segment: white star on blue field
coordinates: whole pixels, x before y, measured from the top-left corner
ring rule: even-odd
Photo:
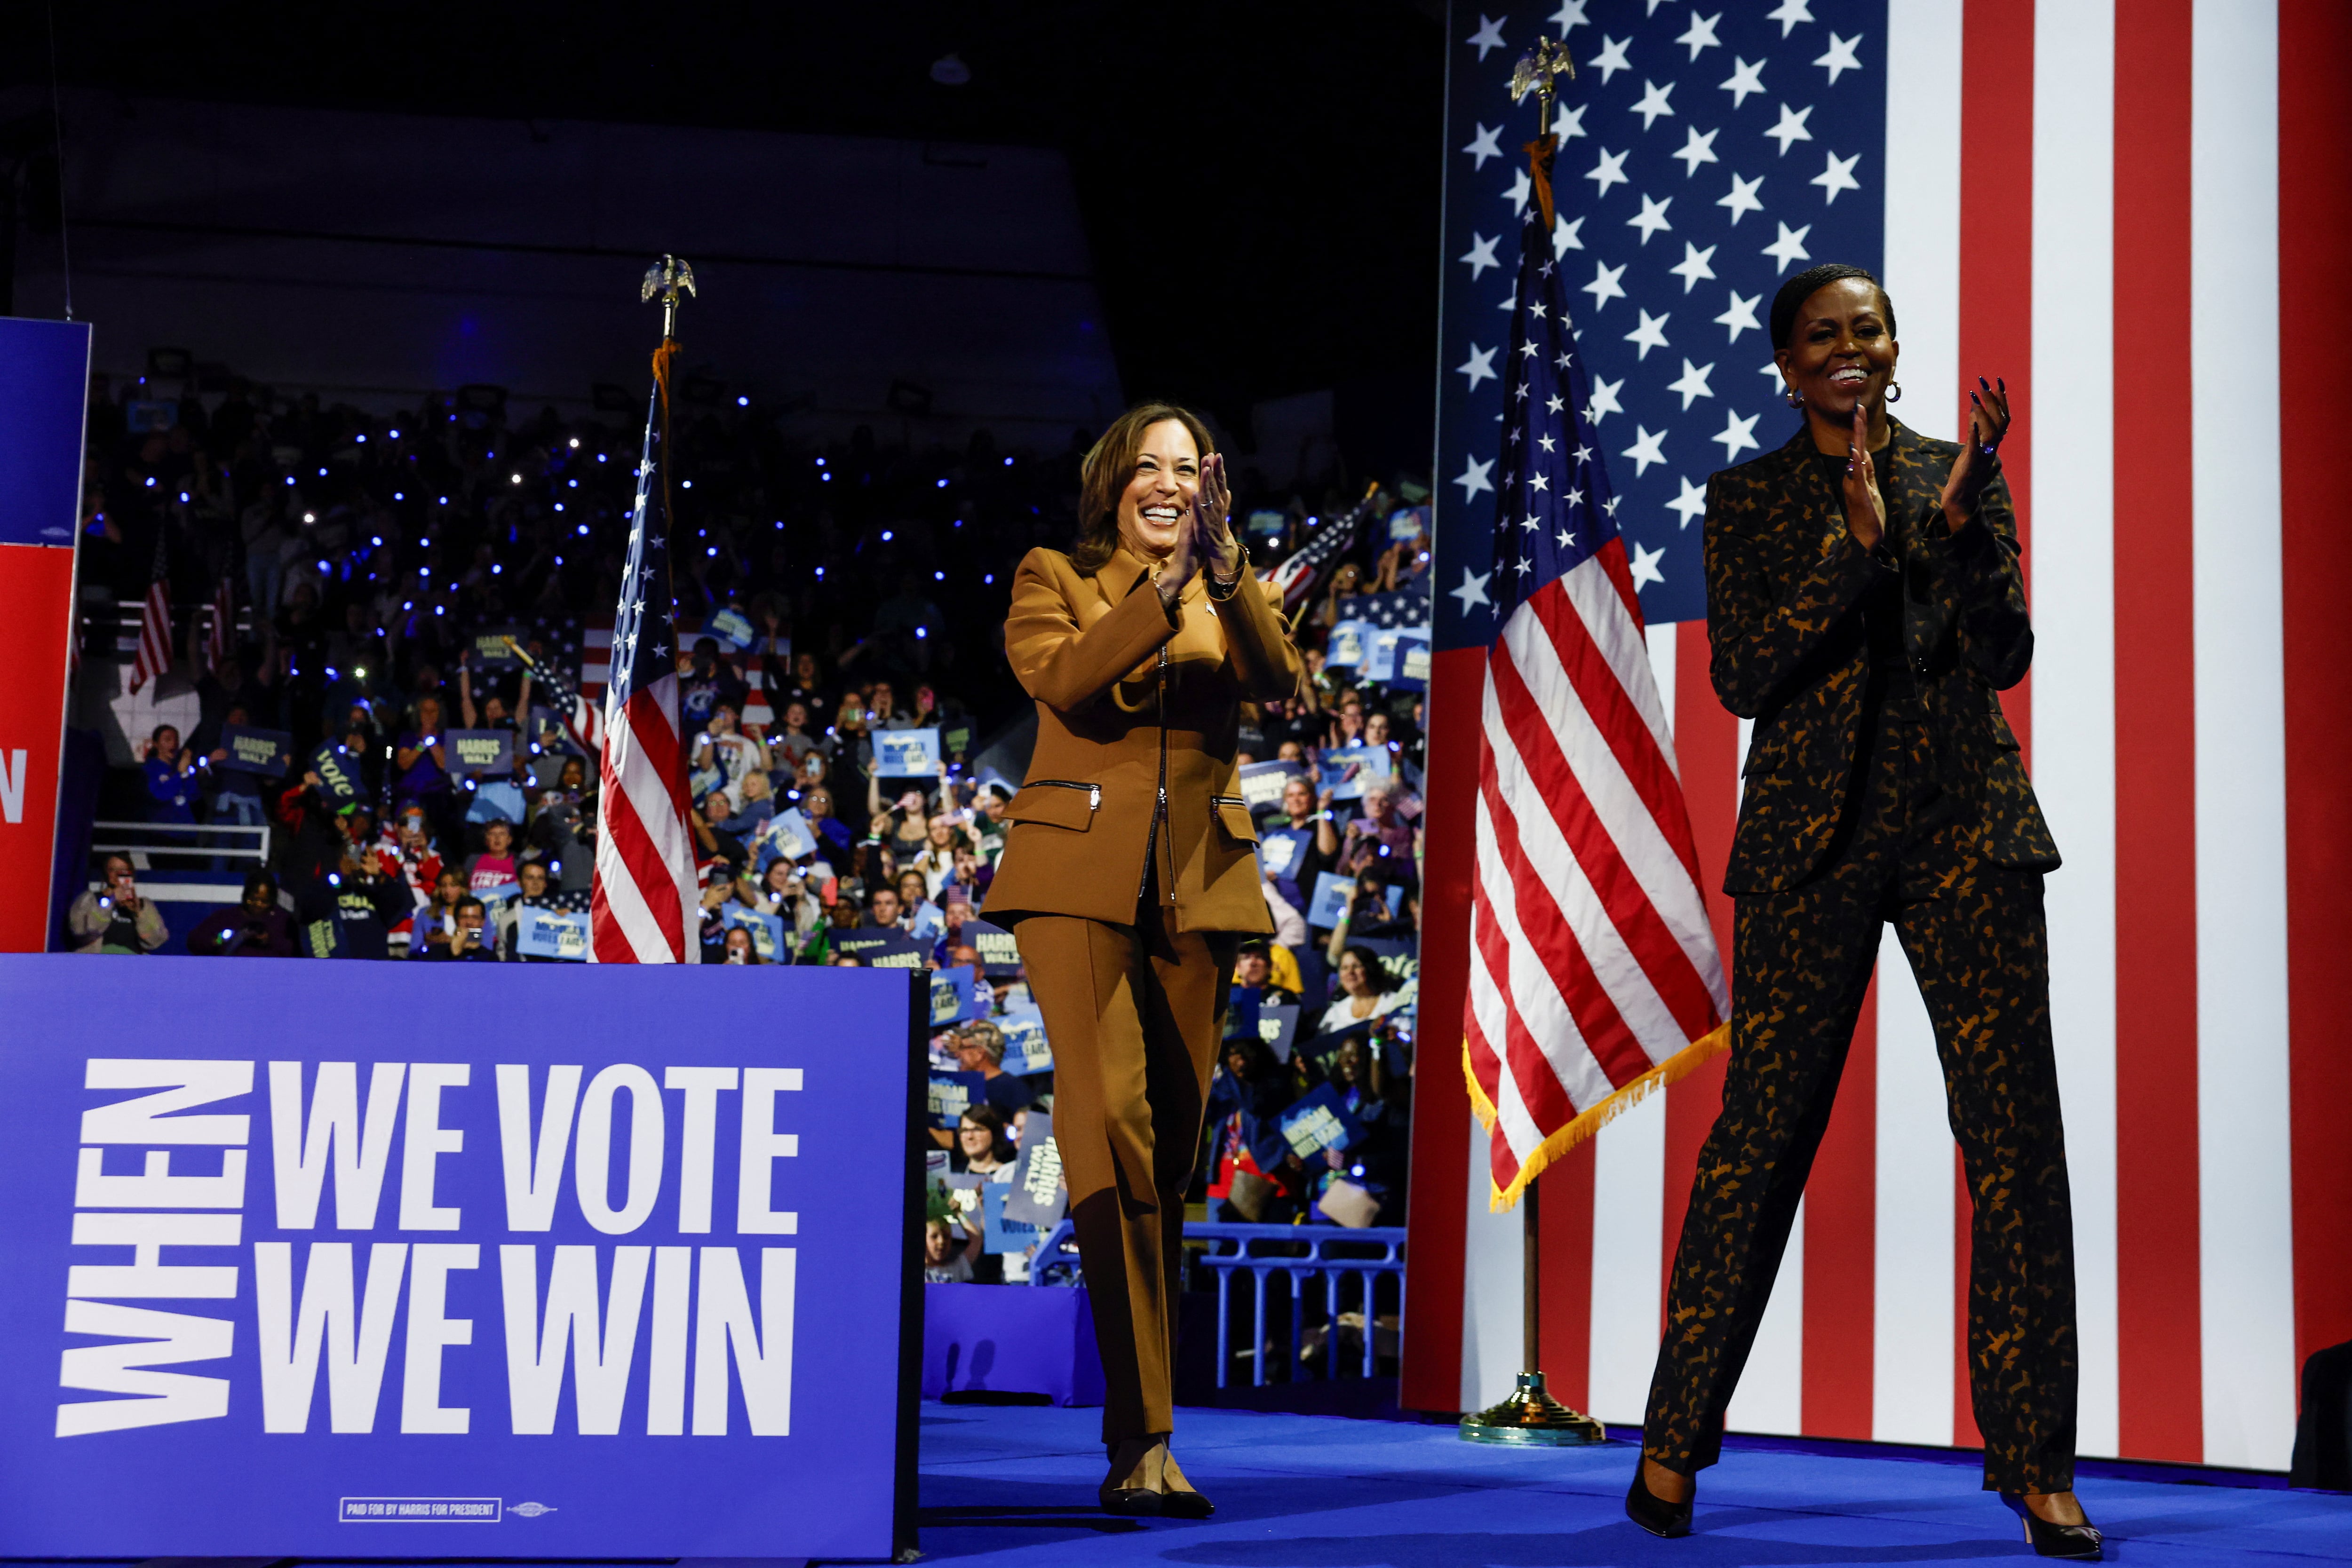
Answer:
[[[1534,99],[1514,105],[1507,90],[1513,64],[1541,37],[1566,38],[1578,69],[1556,107],[1554,255],[1562,270],[1577,344],[1591,380],[1588,416],[1599,440],[1645,617],[1654,623],[1703,617],[1702,520],[1706,476],[1786,440],[1796,417],[1780,402],[1765,318],[1781,280],[1826,260],[1881,269],[1884,246],[1886,0],[1570,0],[1494,11],[1457,5],[1452,15],[1438,464],[1436,646],[1474,645],[1492,636],[1496,513],[1517,234],[1532,195],[1522,146],[1536,134]]]

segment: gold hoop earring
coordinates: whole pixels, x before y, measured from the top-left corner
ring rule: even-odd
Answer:
[[[1791,385],[1784,385],[1784,400],[1790,408],[1794,409],[1803,407],[1802,395]]]

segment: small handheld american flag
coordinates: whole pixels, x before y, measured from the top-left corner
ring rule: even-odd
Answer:
[[[1525,214],[1512,327],[1491,567],[1459,591],[1491,603],[1498,632],[1488,654],[1480,728],[1465,1061],[1474,1106],[1490,1130],[1491,1207],[1507,1209],[1536,1174],[1654,1085],[1681,1076],[1727,1044],[1727,993],[1707,915],[1673,745],[1652,669],[1613,495],[1592,427],[1591,390],[1577,350],[1553,248],[1549,135],[1530,150],[1538,198]]]

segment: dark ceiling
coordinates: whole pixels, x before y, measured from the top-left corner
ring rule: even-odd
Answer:
[[[1131,396],[1165,395],[1202,403],[1232,425],[1258,400],[1339,385],[1369,423],[1424,431],[1434,335],[1444,54],[1441,0],[1214,0],[1168,6],[1030,0],[734,6],[464,4],[53,4],[59,73],[66,83],[140,94],[493,117],[607,120],[1016,142],[1060,147],[1070,158],[1123,382]],[[49,50],[44,6],[0,4],[0,81],[46,83]],[[970,70],[963,86],[935,83],[932,64],[952,51]]]

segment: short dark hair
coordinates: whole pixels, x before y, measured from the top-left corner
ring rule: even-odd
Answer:
[[[457,901],[452,907],[453,914],[461,914],[469,908],[487,914],[486,904],[480,898],[469,894]]]
[[[991,1157],[1001,1164],[1015,1158],[1016,1151],[1011,1138],[1005,1116],[992,1104],[983,1101],[969,1104],[959,1118],[959,1134],[961,1122],[970,1121],[989,1133],[991,1139]],[[961,1153],[959,1140],[958,1153]]]
[[[1774,350],[1787,349],[1802,305],[1813,294],[1833,283],[1852,278],[1868,282],[1878,293],[1890,336],[1895,334],[1895,319],[1891,299],[1880,280],[1865,268],[1843,264],[1826,264],[1810,268],[1787,280],[1776,293],[1769,319]]]
[[[278,886],[276,877],[268,870],[257,870],[247,874],[244,883],[244,896],[249,898],[257,892],[266,892],[273,903],[278,895]]]

